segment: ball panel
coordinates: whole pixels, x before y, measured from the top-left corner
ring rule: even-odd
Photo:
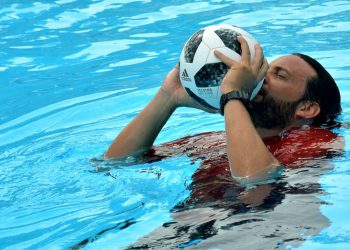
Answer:
[[[211,49],[222,47],[226,46],[225,45],[218,35],[215,32],[215,30],[218,28],[215,26],[211,26],[211,29],[205,29],[205,31],[203,35],[203,43],[204,43]]]
[[[222,80],[228,69],[228,68],[224,63],[220,62],[219,63],[207,64],[202,67],[195,75],[194,77],[196,86],[199,88],[203,88],[214,87],[220,86]]]
[[[186,68],[191,71],[188,73],[190,73],[194,76],[196,72],[202,68],[207,61],[208,56],[211,50],[208,47],[203,41],[199,46],[196,53],[192,64],[186,64]]]
[[[250,100],[253,100],[256,96],[262,87],[264,81],[264,77],[256,86],[253,90],[250,97]]]
[[[193,63],[188,63],[184,61],[184,57],[185,56],[181,55],[180,60],[180,68],[179,73],[180,79],[183,85],[190,88],[195,92],[193,93],[198,93],[192,88],[196,88],[194,76],[205,64],[210,50],[202,41],[199,46],[195,54],[193,61]]]
[[[226,24],[222,24],[218,26],[229,29],[232,29],[239,33],[243,36],[246,38],[244,39],[250,38],[250,39],[255,41],[256,42],[252,36],[246,31],[245,30],[233,25]]]
[[[180,72],[179,70],[180,77],[182,84],[182,85],[187,86],[189,86],[193,85],[194,79],[192,78],[188,72],[189,71],[185,68],[180,67]]]
[[[217,96],[219,89],[218,87],[209,87],[205,88],[197,88],[193,89],[192,87],[193,92],[199,97],[205,100],[210,104],[212,103],[212,100],[216,100],[214,99],[218,97]],[[216,107],[215,105],[214,107]]]
[[[212,111],[215,111],[220,112],[220,99],[217,99],[217,97],[216,97],[209,99],[205,99],[208,104],[215,108],[216,109]]]
[[[241,56],[234,51],[226,47],[221,47],[223,48],[218,48],[211,50],[208,56],[206,63],[213,63],[222,62],[215,56],[214,51],[215,50],[219,51],[223,53],[232,59],[236,61],[240,61],[241,57]]]
[[[185,87],[184,89],[185,89],[188,95],[201,105],[210,109],[216,110],[218,109],[214,107],[201,98],[199,97],[195,94],[194,94],[190,88]]]
[[[255,50],[254,45],[257,44],[257,41],[246,31],[245,30],[233,25],[227,24],[222,24],[218,25],[218,28],[231,29],[240,34],[244,37],[248,44],[249,49],[251,54],[251,60],[254,58],[255,54]],[[241,54],[240,52],[239,54]]]
[[[237,39],[237,37],[241,34],[231,29],[223,28],[218,28],[220,29],[215,30],[215,32],[220,38],[223,41],[224,45],[234,51],[240,55],[241,55],[241,46]]]
[[[184,57],[186,62],[188,63],[192,63],[195,56],[197,50],[202,41],[204,30],[199,30],[192,36],[186,44],[184,50]]]

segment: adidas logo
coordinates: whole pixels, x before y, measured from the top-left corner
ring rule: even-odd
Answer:
[[[183,77],[189,77],[187,72],[186,69],[185,69],[182,74]]]
[[[182,71],[181,79],[185,81],[191,81],[191,80],[185,68],[183,72]]]

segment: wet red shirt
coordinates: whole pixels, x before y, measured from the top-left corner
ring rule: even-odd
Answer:
[[[214,202],[228,200],[232,200],[232,197],[236,196],[239,189],[231,176],[226,150],[226,136],[224,131],[219,132],[208,132],[182,138],[169,143],[165,143],[152,149],[147,157],[147,161],[152,161],[167,157],[173,156],[186,155],[196,161],[200,160],[200,166],[192,177],[192,183],[190,188],[192,192],[188,202],[195,204],[203,202]],[[302,167],[306,161],[326,157],[330,154],[339,152],[341,141],[336,134],[328,130],[320,128],[311,127],[306,129],[296,128],[286,131],[279,136],[271,137],[263,140],[270,151],[282,164],[288,168]]]
[[[287,167],[293,167],[300,166],[304,160],[313,159],[320,157],[324,157],[330,152],[337,150],[334,147],[339,138],[336,134],[328,130],[321,128],[311,127],[306,129],[294,128],[284,132],[279,136],[271,137],[263,140],[270,151],[281,163]],[[154,157],[154,159],[184,154],[190,157],[195,161],[202,160],[200,171],[202,167],[207,171],[206,175],[213,171],[217,174],[219,170],[223,174],[228,174],[229,170],[228,161],[226,151],[226,139],[225,132],[221,131],[219,132],[207,132],[185,137],[159,146],[152,149],[150,160]]]

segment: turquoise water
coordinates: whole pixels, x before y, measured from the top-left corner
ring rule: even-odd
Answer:
[[[149,248],[160,249],[183,248],[214,249],[350,249],[350,217],[348,211],[350,200],[348,185],[350,179],[348,153],[348,128],[344,126],[334,131],[345,138],[344,156],[333,159],[321,159],[312,163],[310,168],[287,171],[284,185],[276,187],[275,196],[258,207],[247,209],[201,205],[184,211],[173,210],[191,194],[188,188],[192,175],[200,164],[184,156],[166,159],[159,162],[123,167],[113,166],[91,159],[100,157],[118,133],[144,106],[154,95],[166,74],[177,62],[182,45],[193,32],[204,26],[219,23],[231,23],[246,29],[262,44],[266,57],[270,60],[280,55],[296,52],[306,53],[316,58],[330,70],[340,87],[344,112],[338,119],[345,123],[349,120],[350,96],[350,57],[350,1],[248,1],[230,0],[194,1],[116,0],[94,1],[59,0],[47,2],[2,1],[0,5],[0,166],[0,249],[66,249],[70,247],[92,249],[122,249],[133,244],[137,246],[148,244]],[[157,139],[156,144],[173,140],[190,134],[224,129],[222,117],[184,108],[177,111]],[[189,240],[186,233],[178,233],[180,228],[195,236]],[[162,237],[160,230],[173,238]],[[216,225],[208,226],[213,219]]]

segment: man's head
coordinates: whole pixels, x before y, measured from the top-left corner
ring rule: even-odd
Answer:
[[[297,124],[306,124],[304,123],[319,125],[326,124],[334,120],[337,114],[341,113],[340,98],[340,94],[337,86],[334,80],[326,70],[315,60],[308,56],[301,54],[295,54],[287,56],[283,56],[272,62],[265,78],[264,85],[258,96],[248,109],[250,113],[255,126],[265,128],[284,128],[290,125]]]

